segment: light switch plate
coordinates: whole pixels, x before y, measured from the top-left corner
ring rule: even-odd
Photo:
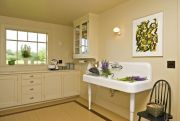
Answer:
[[[167,68],[175,68],[175,61],[167,61]]]

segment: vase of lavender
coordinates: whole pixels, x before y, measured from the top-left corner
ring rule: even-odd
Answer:
[[[112,74],[110,70],[109,69],[109,62],[106,60],[102,60],[101,62],[102,68],[101,66],[102,70],[102,74],[101,75],[105,77],[107,77]]]

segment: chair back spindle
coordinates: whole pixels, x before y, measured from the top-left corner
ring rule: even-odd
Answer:
[[[164,112],[168,113],[171,113],[171,90],[170,86],[168,82],[164,80],[160,80],[156,82],[153,87],[152,91],[150,95],[150,99],[149,102],[153,102],[158,103],[164,105]],[[168,112],[167,111],[168,108]]]
[[[153,103],[154,102],[160,104],[164,106],[164,112],[161,116],[157,117],[152,117],[154,116],[149,115],[149,112],[147,110],[139,112],[136,114],[139,116],[138,121],[141,121],[141,117],[142,117],[151,121],[170,121],[168,120],[173,119],[173,116],[171,114],[171,89],[169,83],[165,80],[158,80],[154,85],[151,91],[149,102],[149,103]]]

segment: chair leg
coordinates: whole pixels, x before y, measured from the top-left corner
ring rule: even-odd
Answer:
[[[142,120],[141,119],[141,116],[140,115],[138,121]]]

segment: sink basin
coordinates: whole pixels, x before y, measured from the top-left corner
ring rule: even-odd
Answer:
[[[84,74],[83,77],[83,81],[100,86],[101,86],[114,89],[128,93],[136,93],[144,91],[152,88],[153,84],[152,79],[151,65],[149,63],[141,62],[118,62],[119,65],[121,65],[122,69],[119,70],[115,69],[111,69],[111,71],[114,75],[113,79],[111,78],[107,78],[100,76],[95,76]],[[114,79],[119,78],[123,78],[128,76],[136,76],[147,77],[147,80],[141,81],[136,81],[132,83],[130,83],[122,81],[114,80]],[[111,64],[113,63],[112,61]]]
[[[153,85],[151,80],[137,81],[136,81],[132,83],[125,82],[123,81],[119,81],[112,79],[107,78],[99,76],[97,76],[85,75],[87,74],[83,75],[83,80],[88,83],[94,84],[96,85],[105,87],[114,89],[128,93],[136,93],[144,91],[152,88],[152,84]]]

